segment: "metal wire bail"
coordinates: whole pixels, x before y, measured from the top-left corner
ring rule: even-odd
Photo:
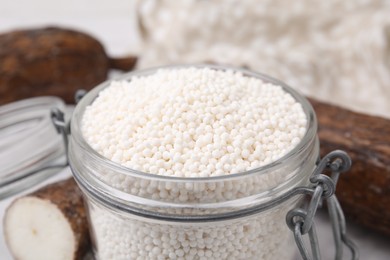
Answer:
[[[286,221],[288,226],[293,233],[298,248],[301,255],[304,260],[321,260],[318,240],[315,227],[314,217],[318,207],[322,205],[323,201],[326,202],[332,227],[335,247],[335,259],[339,260],[343,258],[343,249],[345,245],[350,251],[352,256],[351,259],[356,260],[359,258],[356,245],[346,236],[346,224],[343,212],[335,194],[336,186],[340,173],[347,171],[351,166],[351,159],[344,151],[336,150],[326,155],[318,164],[310,179],[312,185],[312,191],[311,198],[306,209],[300,208],[293,209],[289,211],[286,217]],[[307,234],[309,238],[311,251],[311,257],[302,238]],[[331,178],[322,173],[327,170],[331,171]]]

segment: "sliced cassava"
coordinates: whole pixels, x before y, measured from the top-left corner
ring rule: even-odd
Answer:
[[[87,219],[82,199],[82,194],[77,185],[73,179],[69,179],[45,187],[29,195],[18,198],[10,205],[6,211],[4,219],[4,235],[8,246],[14,258],[20,260],[28,260],[47,259],[56,260],[79,259],[86,254],[90,247],[90,243],[88,231]]]
[[[90,89],[106,79],[109,69],[130,70],[135,66],[136,57],[125,57],[116,59],[108,57],[102,44],[90,35],[72,30],[60,28],[45,28],[43,29],[19,30],[0,34],[0,105],[8,102],[33,96],[49,95],[62,97],[68,103],[74,103],[74,93],[79,89]]]
[[[352,159],[352,169],[340,177],[336,192],[347,218],[370,228],[385,234],[390,235],[390,120],[379,117],[357,113],[335,106],[313,100],[310,100],[317,114],[319,125],[319,135],[321,146],[321,154],[324,155],[329,152],[336,149],[341,149],[346,151]]]

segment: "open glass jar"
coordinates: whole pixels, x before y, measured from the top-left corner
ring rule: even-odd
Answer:
[[[292,191],[298,187],[310,187],[310,180],[319,158],[319,146],[315,113],[307,100],[282,82],[261,74],[239,69],[234,69],[249,77],[254,77],[280,86],[301,104],[307,119],[306,133],[300,143],[283,157],[267,165],[245,172],[222,176],[203,178],[183,178],[155,175],[134,170],[120,165],[109,160],[98,153],[86,142],[81,131],[81,122],[85,109],[110,82],[103,83],[91,91],[78,103],[72,118],[69,154],[69,162],[74,176],[84,193],[89,214],[91,234],[97,259],[291,259],[293,255],[292,235],[285,221],[287,213],[300,203],[302,196],[290,196]],[[154,74],[156,69],[128,73],[121,79],[130,80],[136,76]],[[233,69],[224,67],[199,64],[217,70]]]

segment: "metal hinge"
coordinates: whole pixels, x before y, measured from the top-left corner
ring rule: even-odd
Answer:
[[[350,250],[351,254],[351,259],[356,260],[359,258],[357,247],[348,237],[346,233],[346,224],[343,212],[335,194],[336,186],[340,173],[344,172],[350,169],[351,165],[351,159],[344,151],[336,150],[326,155],[318,164],[310,179],[312,186],[311,198],[306,209],[301,208],[297,208],[289,211],[286,217],[287,226],[292,230],[298,248],[301,255],[304,260],[321,260],[318,240],[314,222],[314,217],[318,208],[325,201],[327,205],[329,215],[332,227],[335,247],[335,259],[339,260],[343,259],[343,250],[344,246]],[[311,249],[311,258],[303,240],[303,235],[308,235]],[[331,171],[331,178],[322,173],[327,170]]]

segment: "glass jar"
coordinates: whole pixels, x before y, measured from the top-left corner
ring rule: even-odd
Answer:
[[[313,109],[307,100],[282,82],[261,74],[241,69],[208,65],[196,65],[200,67],[207,67],[217,70],[231,70],[240,71],[243,75],[260,79],[280,86],[294,97],[302,106],[307,118],[306,132],[300,143],[283,157],[267,165],[245,172],[223,176],[203,178],[183,178],[154,175],[127,168],[111,161],[99,154],[88,145],[81,132],[81,121],[86,107],[91,104],[100,92],[109,85],[109,81],[103,83],[88,93],[79,103],[75,109],[72,119],[69,153],[69,162],[75,178],[84,193],[89,214],[91,235],[97,259],[271,259],[291,259],[294,255],[294,246],[291,233],[285,222],[287,212],[301,202],[299,196],[286,200],[282,203],[272,203],[296,187],[309,185],[309,179],[319,157],[319,144],[317,134],[317,122]],[[155,74],[156,69],[127,73],[121,79],[130,81],[135,76]]]

